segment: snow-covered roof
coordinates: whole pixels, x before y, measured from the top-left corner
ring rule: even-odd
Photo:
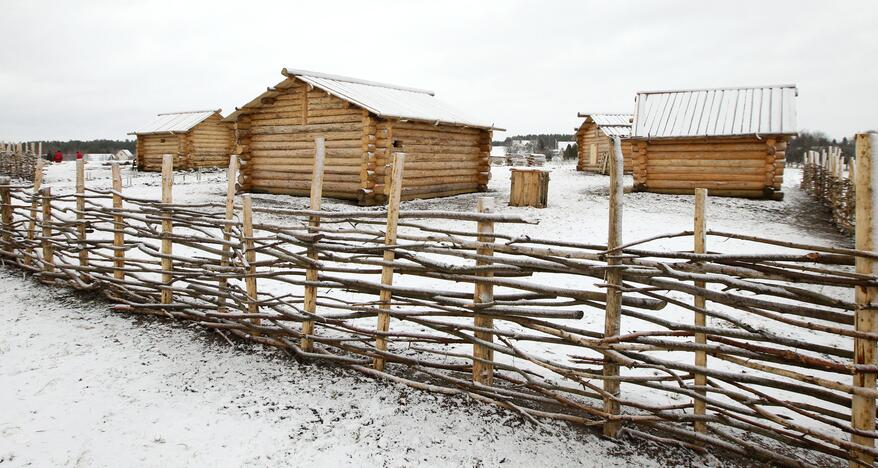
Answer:
[[[217,110],[191,111],[158,114],[156,118],[129,134],[181,133],[185,133],[212,115],[221,111]]]
[[[609,136],[629,137],[631,133],[633,115],[625,113],[578,113],[578,116],[594,122],[603,133]]]
[[[749,87],[638,92],[636,102],[633,136],[639,138],[762,135],[771,134],[793,134],[797,133],[795,100],[799,92],[794,84]]]
[[[289,78],[296,78],[328,93],[358,106],[380,117],[467,126],[481,128],[502,130],[489,123],[474,119],[452,106],[436,98],[434,92],[421,89],[400,86],[316,72],[283,68],[282,74]],[[275,87],[270,89],[227,117],[226,121],[234,121],[240,114],[248,109],[261,106],[263,98],[272,97],[279,94]]]
[[[565,150],[569,147],[574,145],[577,143],[574,141],[557,141],[556,144],[556,149],[559,150]]]

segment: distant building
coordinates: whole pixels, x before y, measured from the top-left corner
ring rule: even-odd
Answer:
[[[606,174],[608,173],[608,158],[613,137],[617,136],[626,139],[630,136],[633,116],[629,114],[615,113],[579,113],[578,116],[585,119],[576,132],[578,148],[578,170]],[[633,164],[630,156],[631,144],[623,139],[622,146],[624,169],[626,173],[632,172]]]
[[[125,161],[132,160],[134,159],[134,155],[130,151],[126,149],[122,149],[122,150],[117,151],[114,156],[114,159],[118,161]]]
[[[88,153],[83,155],[83,159],[86,161],[106,161],[113,160],[115,155],[111,153]]]
[[[182,112],[160,114],[154,119],[130,134],[136,135],[137,164],[139,169],[145,171],[160,171],[164,154],[171,154],[174,158],[174,169],[189,169],[209,167],[224,167],[228,166],[233,144],[234,134],[232,125],[223,121],[219,110],[208,110],[204,111]]]
[[[797,133],[796,120],[796,99],[798,91],[795,85],[777,85],[773,86],[643,92],[638,93],[631,140],[634,163],[634,190],[691,195],[696,188],[708,188],[710,195],[758,198],[781,199],[785,154],[788,139]]]

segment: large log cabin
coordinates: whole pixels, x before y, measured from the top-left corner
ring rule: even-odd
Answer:
[[[356,201],[363,206],[386,203],[390,172],[389,165],[393,151],[406,153],[401,199],[440,197],[486,190],[490,175],[490,155],[493,125],[472,120],[438,99],[429,91],[321,73],[283,69],[283,80],[228,116],[225,121],[233,124],[241,167],[239,183],[242,191],[290,194],[304,196],[309,194],[316,137],[325,137],[326,147],[323,192],[325,196]]]
[[[708,188],[710,195],[754,198],[781,199],[787,140],[797,133],[795,100],[798,93],[795,84],[755,87],[643,92],[637,94],[635,115],[631,139],[634,165],[634,190],[678,194],[692,194],[695,188]]]
[[[230,124],[222,122],[220,110],[181,112],[159,114],[155,119],[130,135],[136,135],[136,158],[138,169],[145,171],[160,171],[164,154],[174,155],[174,169],[190,169],[228,166],[233,144],[233,130]]]

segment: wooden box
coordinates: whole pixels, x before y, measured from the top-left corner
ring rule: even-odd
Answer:
[[[513,168],[511,171],[511,188],[510,193],[509,206],[529,206],[539,208],[545,208],[547,205],[548,185],[549,179],[549,171],[540,169],[520,168]]]

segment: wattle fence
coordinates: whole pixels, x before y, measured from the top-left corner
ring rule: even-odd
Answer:
[[[830,147],[822,151],[808,151],[804,156],[803,175],[800,187],[819,203],[831,209],[831,222],[841,231],[848,234],[852,234],[855,228],[856,192],[854,180],[856,171],[853,160],[843,158],[840,148]]]
[[[184,204],[173,201],[172,159],[165,157],[161,201],[125,196],[118,165],[113,167],[112,191],[86,188],[82,161],[77,166],[75,193],[61,195],[42,185],[39,167],[32,185],[1,181],[0,259],[49,284],[102,293],[121,313],[142,313],[195,322],[230,339],[239,338],[282,349],[303,360],[330,363],[419,389],[470,398],[509,409],[534,422],[547,418],[601,428],[606,436],[629,436],[682,445],[695,451],[720,450],[787,467],[840,462],[873,465],[876,454],[876,308],[875,235],[869,222],[858,226],[857,250],[799,244],[791,241],[709,230],[705,218],[706,190],[697,191],[693,229],[622,244],[621,158],[611,168],[610,225],[606,244],[536,238],[515,232],[531,220],[493,212],[492,198],[482,198],[472,212],[400,211],[399,202],[405,154],[393,154],[388,210],[336,212],[320,210],[324,149],[317,139],[310,210],[254,208],[250,194],[235,195],[237,160],[233,155],[225,204]],[[858,137],[858,161],[862,168],[878,158],[875,135]],[[871,219],[874,196],[863,191],[857,205],[858,219]],[[693,248],[674,251],[648,247],[656,241],[688,242]],[[870,170],[859,171],[858,185],[871,187]],[[720,245],[734,247],[734,252],[715,252]]]

